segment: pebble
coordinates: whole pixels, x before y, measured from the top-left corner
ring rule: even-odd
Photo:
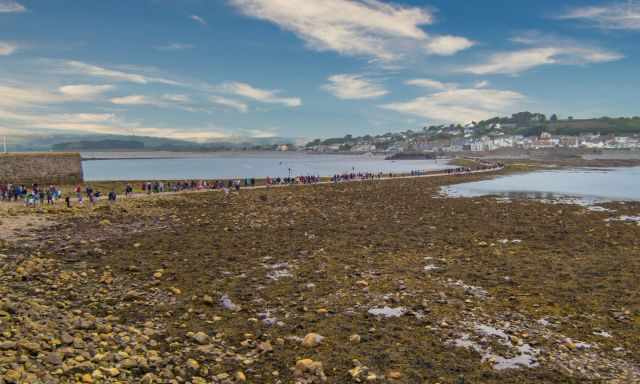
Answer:
[[[316,333],[309,333],[303,338],[302,342],[302,346],[309,348],[312,348],[318,346],[324,339],[324,337]]]

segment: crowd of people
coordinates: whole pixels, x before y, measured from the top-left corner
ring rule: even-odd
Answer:
[[[243,187],[256,187],[256,178],[241,179],[208,181],[204,180],[190,180],[171,182],[154,181],[144,182],[140,185],[140,190],[146,194],[155,194],[159,193],[206,190],[222,190],[227,194],[233,190],[238,191]],[[33,183],[30,187],[20,184],[0,184],[0,201],[14,202],[23,201],[26,206],[35,206],[47,204],[52,205],[62,198],[62,190],[53,184],[45,188]],[[372,180],[402,176],[424,176],[435,172],[431,170],[413,170],[406,174],[359,172],[348,172],[334,175],[329,179],[333,183],[353,181]],[[100,191],[94,190],[91,185],[76,185],[71,193],[67,194],[64,198],[67,207],[72,207],[71,197],[75,194],[75,202],[81,206],[87,198],[89,204],[95,204],[103,195]],[[266,177],[265,186],[301,185],[316,184],[322,181],[321,176],[311,176],[283,177]],[[451,168],[438,172],[450,175],[461,175],[480,170],[489,170],[503,167],[502,163],[494,163],[480,162],[474,168],[464,167]],[[124,196],[128,197],[134,193],[134,188],[131,183],[127,183],[124,188]],[[114,188],[107,195],[108,202],[115,202],[118,196]]]
[[[60,189],[52,184],[47,187],[41,186],[37,184],[33,184],[29,187],[22,184],[9,184],[0,184],[0,201],[13,201],[15,202],[23,200],[26,205],[32,206],[48,204],[51,205],[61,198],[62,194]]]

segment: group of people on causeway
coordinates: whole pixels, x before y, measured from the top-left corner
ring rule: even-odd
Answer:
[[[155,194],[167,192],[174,192],[208,190],[221,190],[228,195],[232,190],[239,191],[242,187],[251,188],[256,187],[256,178],[246,178],[245,179],[219,180],[214,181],[200,180],[192,180],[165,182],[159,181],[148,181],[140,184],[140,191],[145,194]],[[35,183],[29,187],[21,184],[0,183],[0,201],[13,202],[23,201],[25,205],[33,207],[46,204],[53,205],[59,200],[63,198],[62,190],[54,184],[44,188]],[[449,168],[441,171],[425,170],[413,170],[408,173],[395,173],[347,172],[334,175],[329,179],[331,183],[370,180],[379,180],[385,178],[403,177],[410,176],[414,177],[432,174],[462,175],[477,171],[489,170],[502,168],[504,164],[496,163],[479,162],[474,168],[466,167]],[[102,192],[95,190],[89,183],[85,186],[78,184],[64,197],[65,203],[69,209],[72,205],[72,196],[75,196],[75,202],[80,205],[84,205],[85,199],[91,206],[104,196]],[[264,187],[291,185],[300,185],[317,184],[323,180],[320,176],[307,175],[309,176],[285,177],[267,177],[264,181]],[[134,187],[132,183],[127,183],[124,188],[124,194],[127,198],[134,193]],[[106,196],[108,201],[112,203],[119,197],[114,188]]]
[[[62,194],[61,190],[56,185],[42,186],[33,183],[29,188],[23,184],[2,183],[4,184],[0,184],[0,201],[12,202],[24,201],[25,205],[32,206],[48,204],[51,205],[61,198]]]

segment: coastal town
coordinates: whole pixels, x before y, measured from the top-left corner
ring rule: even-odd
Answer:
[[[315,152],[394,153],[411,152],[415,153],[464,152],[487,152],[507,148],[528,150],[556,148],[609,149],[636,150],[640,149],[640,134],[633,130],[625,130],[621,123],[625,123],[633,128],[640,123],[640,118],[636,117],[628,119],[594,119],[584,120],[568,119],[561,122],[554,114],[548,121],[545,115],[523,112],[507,118],[497,118],[480,122],[473,122],[463,125],[458,124],[431,126],[416,130],[373,136],[369,135],[358,137],[348,135],[342,138],[312,141],[305,146],[305,150]],[[289,146],[278,146],[278,150],[288,150]]]

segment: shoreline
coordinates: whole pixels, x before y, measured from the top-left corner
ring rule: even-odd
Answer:
[[[12,224],[16,234],[0,241],[0,320],[15,332],[0,335],[0,357],[12,359],[9,367],[25,380],[82,381],[86,375],[99,382],[213,382],[290,383],[302,379],[329,383],[363,382],[375,376],[375,382],[520,383],[637,382],[640,378],[640,298],[632,293],[640,291],[639,224],[613,220],[621,215],[638,215],[640,203],[608,203],[605,207],[616,212],[590,210],[570,204],[553,205],[518,199],[505,203],[489,197],[457,199],[436,196],[442,186],[491,178],[493,172],[460,176],[408,177],[370,182],[349,182],[305,188],[264,188],[231,193],[184,193],[127,199],[112,205],[102,202],[93,209],[16,210],[13,215],[0,215],[0,221]],[[531,167],[510,167],[497,173],[517,172]]]

